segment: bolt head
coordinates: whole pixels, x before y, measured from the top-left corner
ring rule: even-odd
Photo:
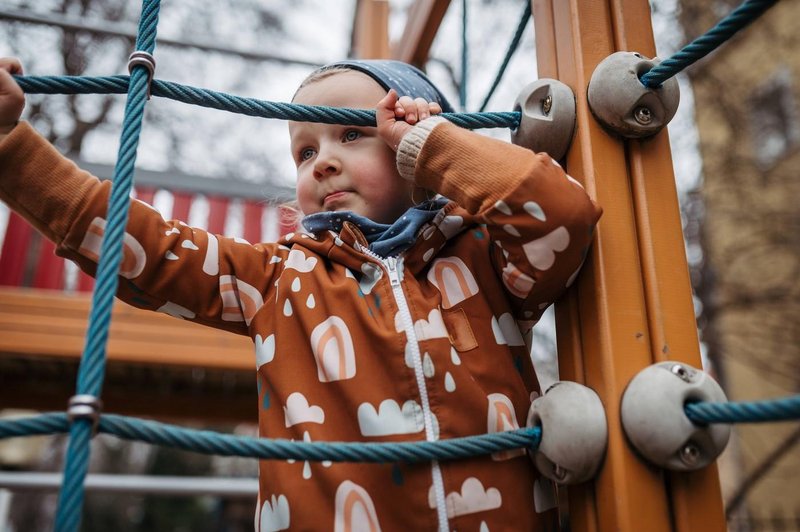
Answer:
[[[682,380],[686,382],[690,382],[691,378],[691,374],[689,370],[684,366],[680,364],[674,364],[670,369],[673,374],[677,376]]]
[[[550,113],[552,106],[552,97],[553,96],[549,95],[547,97],[542,100],[542,111],[544,115],[548,115]]]
[[[691,443],[688,443],[682,447],[679,453],[680,458],[683,463],[690,467],[694,467],[697,464],[701,457],[701,453],[699,448],[695,444]]]
[[[651,111],[649,108],[642,106],[635,109],[634,114],[634,118],[639,124],[644,125],[649,125],[653,120],[653,116]]]

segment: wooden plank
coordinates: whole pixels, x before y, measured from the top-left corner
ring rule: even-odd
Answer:
[[[114,306],[107,353],[109,361],[114,361],[161,366],[185,366],[250,371],[255,368],[251,339],[136,308],[117,301]],[[52,356],[68,359],[77,359],[81,356],[91,299],[83,294],[70,296],[51,291],[8,289],[0,289],[0,357],[19,354]]]
[[[403,34],[400,39],[393,47],[392,54],[394,58],[423,68],[428,59],[430,49],[439,27],[450,4],[450,0],[418,0],[410,7]]]

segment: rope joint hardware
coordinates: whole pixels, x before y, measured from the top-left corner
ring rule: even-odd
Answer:
[[[97,434],[100,419],[100,415],[103,408],[102,400],[93,395],[87,394],[79,394],[73,396],[69,399],[67,411],[67,417],[70,423],[80,419],[85,419],[91,421],[92,425],[92,435]]]
[[[147,71],[147,99],[151,100],[151,88],[156,66],[156,61],[152,54],[141,50],[137,50],[130,54],[127,66],[129,74],[133,74],[133,69],[137,66],[143,66]]]

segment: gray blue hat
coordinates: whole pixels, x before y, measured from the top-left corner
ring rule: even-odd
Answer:
[[[430,101],[437,101],[442,108],[443,112],[453,112],[454,110],[445,97],[423,72],[417,68],[404,62],[393,60],[345,60],[327,65],[320,70],[338,67],[344,67],[359,71],[368,75],[374,79],[386,90],[393,89],[401,96],[408,96],[414,98],[420,97]]]

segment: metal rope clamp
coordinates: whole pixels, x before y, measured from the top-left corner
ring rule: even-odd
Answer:
[[[714,461],[727,445],[731,430],[728,424],[697,425],[687,417],[684,409],[686,404],[692,402],[726,402],[727,398],[718,383],[706,373],[681,362],[664,362],[647,367],[633,378],[624,392],[621,403],[621,415],[623,428],[629,440],[639,453],[652,463],[663,468],[679,471],[690,471],[699,469]]]
[[[591,389],[575,382],[562,381],[554,383],[541,397],[534,400],[529,410],[527,421],[529,427],[540,426],[542,430],[541,443],[532,458],[541,474],[560,484],[575,484],[587,481],[595,476],[604,458],[608,439],[608,433],[605,413],[600,397]]]
[[[511,142],[538,152],[546,153],[556,160],[563,159],[571,143],[575,128],[576,116],[575,96],[571,89],[562,82],[552,79],[539,79],[523,88],[515,102],[514,111],[522,113],[519,127],[511,130]]]
[[[667,80],[658,88],[649,88],[640,81],[640,77],[660,63],[657,58],[648,59],[636,52],[615,52],[599,63],[592,75],[588,88],[588,102],[593,115],[605,128],[625,138],[642,138],[654,135],[666,126],[674,116],[678,108],[680,97],[678,82],[674,77]]]
[[[135,66],[143,66],[147,71],[147,99],[151,99],[151,87],[154,75],[156,64],[154,57],[148,52],[138,50],[131,53],[127,66],[129,74],[132,74]]]
[[[67,417],[71,424],[77,419],[89,419],[92,423],[92,433],[96,434],[99,423],[100,415],[103,405],[101,400],[97,397],[87,394],[80,394],[71,397],[68,402]]]

